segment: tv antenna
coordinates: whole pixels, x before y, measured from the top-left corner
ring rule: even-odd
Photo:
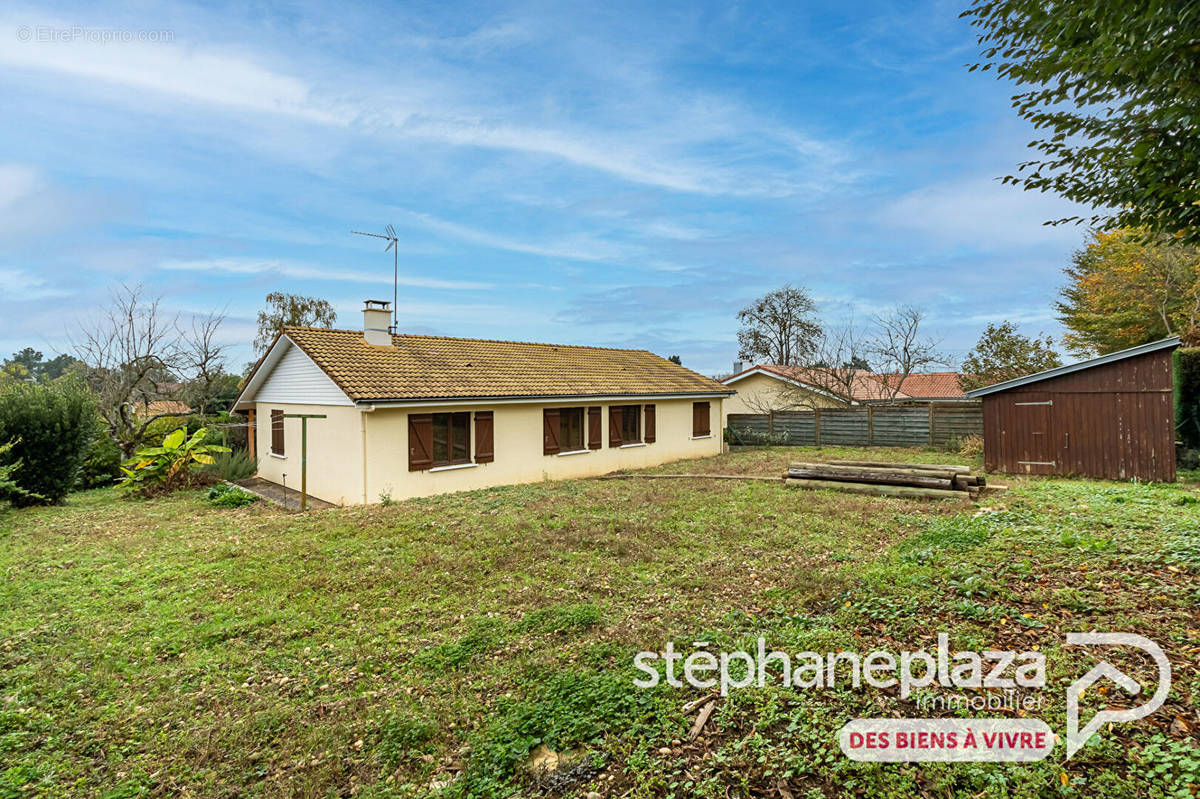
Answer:
[[[385,252],[391,250],[394,254],[394,285],[393,308],[393,319],[392,332],[396,332],[398,325],[398,237],[392,225],[388,224],[385,229],[387,235],[360,231],[350,231],[354,234],[383,239],[388,241]]]

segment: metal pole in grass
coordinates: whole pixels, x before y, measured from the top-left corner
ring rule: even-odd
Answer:
[[[307,508],[307,484],[306,480],[307,448],[307,421],[310,419],[323,419],[327,418],[325,414],[284,414],[282,418],[301,418],[302,426],[301,459],[301,489],[300,510],[304,512]]]

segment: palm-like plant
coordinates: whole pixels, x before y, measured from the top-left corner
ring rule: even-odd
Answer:
[[[188,438],[186,428],[180,428],[165,436],[161,446],[139,449],[135,455],[121,466],[124,477],[119,484],[123,489],[143,488],[152,483],[168,490],[178,487],[184,482],[195,465],[210,465],[214,463],[214,454],[231,452],[230,447],[204,443],[208,428],[200,428]]]

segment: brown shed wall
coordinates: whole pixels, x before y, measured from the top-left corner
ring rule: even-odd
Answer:
[[[1064,474],[1113,479],[1138,479],[1169,482],[1175,480],[1175,435],[1170,349],[1164,349],[983,396],[985,464],[989,471],[1037,474]]]

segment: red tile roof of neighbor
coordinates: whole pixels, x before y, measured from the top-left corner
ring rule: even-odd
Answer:
[[[722,380],[726,385],[740,377],[756,370],[807,385],[821,391],[841,395],[846,394],[846,383],[850,382],[848,399],[858,402],[865,402],[891,399],[899,375],[856,372],[851,375],[838,375],[820,370],[801,367],[769,364],[758,364]],[[957,399],[963,397],[963,391],[959,383],[959,375],[953,371],[907,375],[895,393],[894,399]]]

